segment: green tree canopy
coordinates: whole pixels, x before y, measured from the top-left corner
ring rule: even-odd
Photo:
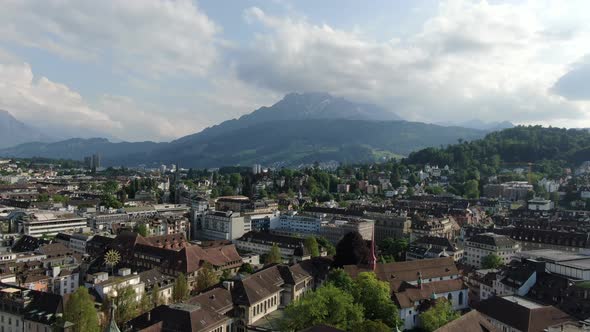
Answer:
[[[354,326],[362,321],[363,314],[363,310],[362,306],[355,304],[351,295],[329,284],[288,305],[283,318],[280,322],[281,331],[299,331],[316,325],[323,324],[346,330],[350,330]]]
[[[456,319],[461,316],[458,312],[454,311],[450,302],[443,298],[437,300],[435,305],[426,311],[420,314],[420,319],[422,327],[426,332],[432,332],[439,328]]]
[[[364,307],[364,316],[366,320],[381,321],[388,325],[391,328],[395,328],[400,322],[398,311],[396,306],[391,299],[390,285],[386,282],[378,280],[376,276],[373,272],[361,272],[354,281],[355,288],[354,295],[355,301]]]
[[[210,263],[205,263],[203,267],[199,271],[197,277],[197,291],[201,291],[210,287],[220,282],[219,276],[215,272],[213,268]]]
[[[355,291],[355,285],[353,280],[343,269],[337,268],[331,270],[328,275],[328,282],[338,288],[344,291],[349,294],[353,294]]]
[[[100,328],[98,320],[97,311],[94,306],[94,301],[85,287],[79,287],[75,292],[71,294],[64,310],[64,319],[74,324],[72,332],[99,332]]]
[[[282,258],[281,254],[280,249],[276,243],[274,243],[270,251],[266,257],[265,262],[265,264],[275,264],[282,263]]]
[[[336,249],[334,245],[325,238],[320,236],[318,237],[316,237],[316,242],[317,240],[319,246],[326,249],[328,255],[332,256],[336,254]]]
[[[389,237],[383,240],[379,243],[378,247],[383,255],[393,256],[395,260],[401,260],[403,257],[409,246],[408,240],[404,238],[396,239]]]
[[[485,269],[496,269],[502,266],[503,262],[501,257],[497,255],[492,253],[482,258],[482,267]]]
[[[245,263],[241,265],[238,271],[240,273],[245,273],[250,274],[254,273],[254,269],[251,264],[247,263]]]
[[[358,323],[356,323],[352,324],[351,329],[352,332],[391,332],[392,328],[380,321],[375,321],[365,320],[365,321]]]
[[[309,254],[310,252],[311,257],[318,257],[320,254],[318,242],[314,236],[310,236],[305,239],[304,243],[305,249],[306,249]]]
[[[115,316],[116,321],[119,326],[123,325],[123,324],[136,316],[139,312],[139,304],[137,300],[137,295],[135,291],[132,287],[128,286],[118,290],[117,297],[113,298],[116,305]],[[107,301],[110,306],[110,300],[107,294]]]
[[[147,225],[143,223],[140,223],[136,225],[135,230],[137,233],[144,237],[147,237],[148,235],[148,230]]]
[[[473,180],[468,180],[464,185],[464,196],[467,198],[472,198],[470,199],[479,198],[480,193],[479,190],[479,183],[477,180],[471,179]]]
[[[179,302],[184,300],[188,297],[189,293],[188,284],[185,275],[182,273],[180,273],[175,281],[173,288],[173,293],[172,298],[174,302]]]

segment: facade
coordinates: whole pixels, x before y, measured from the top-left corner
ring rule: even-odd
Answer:
[[[400,214],[367,212],[365,215],[366,218],[375,220],[375,235],[377,244],[387,238],[392,238],[397,239],[409,237],[411,232],[411,219],[404,213]]]
[[[115,290],[119,291],[120,290],[127,287],[131,287],[134,291],[136,295],[135,301],[139,302],[145,291],[145,286],[140,277],[137,273],[132,274],[130,268],[122,268],[118,270],[118,275],[109,277],[107,272],[99,272],[89,276],[85,286],[88,288],[93,288],[103,300]]]
[[[245,218],[236,212],[228,211],[210,211],[203,217],[202,228],[199,233],[199,237],[210,240],[234,240],[240,237],[247,232],[251,230],[251,226],[247,224]]]
[[[294,213],[290,213],[288,214],[281,214],[279,218],[278,227],[272,228],[270,229],[278,229],[283,232],[286,232],[294,234],[319,234],[322,224],[326,222],[317,217],[298,215]]]
[[[525,181],[513,181],[500,184],[486,184],[483,189],[485,197],[490,198],[501,198],[506,199],[511,201],[515,201],[526,200],[529,192],[533,190],[533,186]]]
[[[36,331],[53,331],[53,325],[56,321],[58,316],[63,313],[63,298],[59,295],[22,288],[4,284],[0,284],[0,331],[9,332]]]
[[[453,240],[455,236],[456,230],[458,227],[452,218],[449,217],[437,218],[432,217],[424,218],[420,216],[417,216],[412,219],[411,226],[411,240],[413,241],[423,237],[429,236],[438,237],[443,237],[448,239]]]
[[[468,265],[478,268],[482,268],[482,263],[484,258],[491,254],[499,256],[504,264],[508,264],[521,250],[520,246],[517,242],[506,236],[492,233],[483,233],[471,237],[466,240],[464,249],[465,253],[465,258],[464,262]]]
[[[448,239],[443,237],[438,237],[426,236],[411,243],[406,253],[406,261],[415,260],[428,258],[451,257],[457,262],[462,261],[463,259],[464,250],[459,248]]]
[[[374,220],[351,218],[346,219],[342,218],[343,219],[336,219],[328,223],[322,223],[319,234],[335,245],[347,234],[351,232],[359,232],[363,239],[368,241],[372,239],[374,228]]]
[[[240,238],[235,241],[236,248],[242,251],[255,253],[261,255],[269,253],[274,244],[275,244],[279,247],[283,260],[290,262],[295,262],[310,258],[304,247],[304,239],[261,232],[252,231],[245,234]]]
[[[38,237],[45,235],[56,235],[61,232],[77,232],[87,227],[87,219],[70,213],[61,213],[50,211],[36,211],[26,215],[20,222],[20,229],[23,234]]]

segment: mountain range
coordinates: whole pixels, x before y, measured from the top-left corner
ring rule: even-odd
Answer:
[[[54,140],[54,138],[41,132],[37,129],[27,125],[22,122],[17,120],[12,114],[4,110],[0,110],[0,148],[5,148],[32,141],[49,141]]]
[[[432,146],[442,146],[454,143],[460,139],[471,140],[483,137],[489,131],[453,126],[445,126],[405,121],[392,112],[373,105],[354,102],[322,93],[291,93],[272,106],[260,108],[237,119],[226,121],[195,134],[189,135],[168,143],[142,142],[125,142],[115,143],[103,138],[81,139],[77,138],[56,142],[31,142],[0,150],[0,156],[11,157],[37,157],[79,159],[94,153],[101,153],[104,166],[117,165],[134,166],[142,164],[152,166],[161,164],[178,163],[183,167],[216,167],[228,165],[249,165],[255,163],[279,166],[312,163],[316,161],[364,162],[408,154],[416,150]]]

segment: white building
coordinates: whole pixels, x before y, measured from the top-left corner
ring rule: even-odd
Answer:
[[[248,220],[236,212],[228,211],[211,211],[204,215],[202,223],[202,229],[197,233],[198,237],[210,240],[235,240],[251,230],[251,226]]]
[[[536,198],[537,199],[532,199],[528,201],[528,209],[534,211],[548,211],[553,209],[554,205],[553,201],[549,200]]]
[[[319,234],[322,223],[327,223],[319,218],[315,217],[298,215],[294,213],[290,213],[288,214],[282,214],[279,218],[278,227],[281,231],[293,233],[308,234]],[[275,228],[271,227],[271,229],[277,229]]]
[[[80,231],[87,227],[87,219],[71,213],[67,213],[50,211],[36,211],[27,214],[20,222],[20,226],[19,230],[24,234],[36,237],[40,237],[44,235],[55,235],[61,232],[75,232]]]
[[[473,236],[465,241],[464,254],[466,264],[478,268],[482,268],[483,259],[492,254],[499,256],[504,264],[509,263],[520,251],[520,246],[517,242],[506,236],[492,233],[484,233]]]

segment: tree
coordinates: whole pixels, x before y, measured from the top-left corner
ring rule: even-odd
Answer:
[[[426,311],[420,314],[420,319],[422,327],[425,331],[430,332],[434,331],[441,327],[458,318],[460,315],[458,312],[454,311],[450,302],[444,298],[438,299],[435,305]]]
[[[497,255],[492,253],[482,258],[482,267],[485,269],[496,269],[502,266],[503,265],[503,261],[501,257]]]
[[[392,328],[380,321],[376,321],[366,320],[364,322],[352,324],[351,331],[354,332],[391,332]]]
[[[407,250],[409,246],[407,239],[404,238],[396,239],[389,237],[381,241],[378,246],[380,250],[383,255],[392,256],[396,260],[401,260],[404,254]]]
[[[397,307],[390,298],[391,291],[388,283],[377,279],[376,275],[372,272],[361,272],[354,281],[355,288],[354,293],[355,302],[361,304],[364,308],[364,316],[366,320],[379,320],[387,324],[390,328],[394,328],[400,324]]]
[[[64,319],[74,324],[72,331],[75,332],[99,332],[100,328],[98,320],[97,312],[94,306],[94,301],[85,287],[79,287],[75,292],[71,294],[64,310]]]
[[[240,174],[238,173],[233,173],[230,175],[229,182],[230,186],[235,189],[237,189],[242,182],[242,178]]]
[[[219,276],[215,272],[211,264],[206,262],[203,266],[199,271],[197,277],[197,291],[201,291],[210,287],[218,283],[219,283]]]
[[[152,289],[151,296],[151,303],[152,307],[156,307],[160,305],[161,303],[160,292],[160,288],[157,283],[156,283]]]
[[[332,256],[336,254],[336,249],[334,245],[325,238],[320,236],[321,237],[316,237],[316,241],[317,241],[319,246],[326,249],[328,255]]]
[[[280,249],[276,243],[274,243],[270,251],[266,257],[265,262],[265,264],[269,265],[270,264],[277,264],[282,263],[282,258],[281,254]]]
[[[238,271],[239,273],[243,273],[252,274],[254,273],[254,269],[251,264],[247,263],[245,263],[241,265]]]
[[[146,224],[142,223],[141,223],[136,226],[136,232],[142,236],[145,237],[149,236],[148,235],[148,229]]]
[[[464,189],[464,196],[467,198],[476,199],[474,198],[479,198],[479,182],[476,180],[472,179],[465,182]]]
[[[353,280],[343,269],[337,268],[331,270],[328,275],[328,282],[338,288],[344,291],[349,294],[353,294],[355,291],[355,285]]]
[[[312,257],[319,257],[320,255],[318,243],[314,236],[311,236],[306,238],[304,242],[304,246],[307,251],[311,256]]]
[[[336,252],[333,264],[336,267],[342,267],[345,265],[357,265],[366,261],[370,253],[369,249],[365,241],[358,232],[354,231],[346,234],[339,242],[336,247]]]
[[[189,291],[187,281],[185,275],[182,273],[180,273],[177,278],[174,284],[172,298],[174,302],[179,302],[184,300],[188,297],[189,293]]]
[[[299,331],[317,325],[323,324],[346,330],[359,323],[362,322],[363,310],[361,306],[354,303],[352,295],[345,292],[329,284],[292,303],[285,309],[284,315],[279,324],[282,331]]]
[[[115,305],[116,303],[115,317],[117,324],[121,325],[133,318],[138,314],[139,304],[137,300],[137,294],[133,288],[128,286],[118,290],[118,295],[114,299]]]

